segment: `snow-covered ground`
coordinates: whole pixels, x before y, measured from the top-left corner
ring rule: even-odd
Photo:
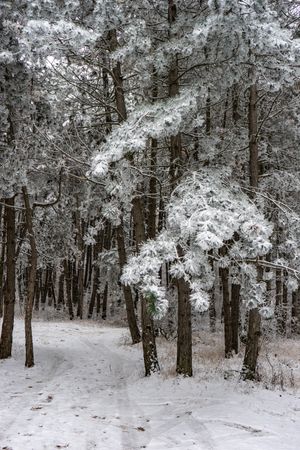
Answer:
[[[27,450],[52,450],[66,448],[74,450],[96,449],[129,450],[144,448],[154,450],[172,449],[191,450],[300,450],[300,393],[295,387],[284,392],[280,389],[268,390],[263,385],[257,385],[241,382],[229,371],[227,381],[216,369],[196,372],[202,358],[196,356],[196,371],[194,379],[179,379],[173,376],[169,363],[174,361],[171,344],[161,345],[162,374],[147,378],[143,378],[143,368],[140,348],[126,345],[125,329],[110,327],[100,327],[96,323],[62,322],[34,322],[36,367],[29,369],[24,369],[23,324],[18,320],[15,327],[13,358],[0,362],[0,449]],[[201,348],[208,353],[204,342]]]

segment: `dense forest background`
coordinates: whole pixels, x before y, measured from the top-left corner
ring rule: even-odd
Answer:
[[[177,374],[192,376],[192,331],[199,323],[208,325],[211,334],[224,326],[224,357],[229,358],[243,347],[244,359],[241,376],[250,379],[257,378],[257,360],[262,334],[300,337],[300,241],[299,66],[299,2],[285,0],[140,0],[135,2],[116,0],[17,0],[0,2],[0,316],[2,320],[0,359],[11,356],[15,309],[25,315],[26,367],[34,364],[31,322],[33,311],[56,310],[55,317],[84,318],[127,322],[133,344],[142,340],[146,376],[160,369],[155,342],[158,334],[177,341]]]

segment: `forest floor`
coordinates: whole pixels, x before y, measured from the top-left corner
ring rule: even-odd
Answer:
[[[84,322],[34,322],[35,357],[36,365],[31,369],[24,369],[23,324],[18,319],[15,326],[13,358],[0,362],[0,449],[25,450],[53,450],[57,449],[84,450],[94,449],[105,450],[163,449],[200,450],[298,450],[300,446],[300,412],[299,365],[300,341],[281,342],[274,348],[269,348],[267,362],[261,366],[262,380],[259,384],[240,382],[237,371],[241,362],[241,355],[227,362],[222,359],[222,348],[218,336],[213,339],[204,333],[197,338],[195,344],[195,377],[191,379],[175,378],[174,373],[175,342],[168,342],[160,338],[159,345],[162,373],[148,378],[143,378],[143,364],[140,346],[129,346],[126,329]],[[278,364],[279,356],[279,351],[283,356]],[[269,379],[266,374],[269,365]]]

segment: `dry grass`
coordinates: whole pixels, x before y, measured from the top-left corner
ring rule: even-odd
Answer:
[[[260,380],[266,388],[271,389],[277,388],[286,389],[300,389],[300,340],[280,338],[269,342],[263,340],[260,354],[258,370]],[[240,353],[229,359],[224,359],[224,345],[222,332],[218,332],[213,334],[205,331],[194,333],[193,340],[193,361],[194,373],[197,378],[205,380],[210,379],[227,378],[239,379],[240,373],[242,367],[244,352],[244,346],[241,347]],[[160,336],[157,340],[159,359],[162,371],[162,376],[166,378],[174,377],[176,374],[176,340],[168,341]]]
[[[258,373],[260,382],[268,389],[272,389],[279,388],[283,390],[289,389],[300,390],[300,340],[267,336],[262,340],[258,366]],[[244,347],[242,344],[239,354],[227,359],[224,356],[224,338],[221,330],[214,333],[204,330],[193,332],[193,368],[195,377],[200,380],[216,380],[221,378],[239,380],[244,356]],[[159,361],[161,369],[161,376],[164,378],[172,378],[176,376],[176,339],[172,340],[167,340],[160,335],[157,339],[157,345]],[[120,344],[132,348],[129,333],[124,331]],[[139,344],[133,347],[138,352],[142,353],[142,346]]]
[[[259,373],[261,381],[265,383],[268,388],[271,384],[272,387],[280,386],[282,390],[289,388],[300,389],[300,339],[282,338],[277,338],[274,340],[266,340],[262,342],[259,364]]]

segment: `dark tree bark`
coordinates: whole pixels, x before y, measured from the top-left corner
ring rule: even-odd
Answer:
[[[58,296],[57,305],[57,309],[60,310],[63,308],[65,302],[64,297],[64,272],[63,272],[59,274],[58,289]]]
[[[210,291],[209,310],[209,320],[210,330],[213,334],[216,330],[216,316],[215,297],[215,281],[214,284],[211,290]],[[214,271],[213,252],[212,250],[209,251],[210,261],[210,266],[211,264],[212,271]]]
[[[213,333],[217,332],[216,331],[216,312],[215,299],[215,295],[214,288],[213,288],[210,293],[209,308],[209,319],[210,331]]]
[[[157,354],[155,333],[153,321],[147,300],[144,296],[140,295],[141,307],[142,336],[145,375],[148,376],[160,370]],[[136,245],[138,250],[140,246],[146,239],[144,223],[143,210],[140,198],[136,196],[133,201],[133,216],[135,233]]]
[[[155,238],[156,234],[157,207],[157,181],[155,175],[156,168],[157,162],[157,146],[158,144],[156,138],[151,140],[150,166],[153,176],[151,176],[149,184],[149,190],[148,211],[148,215],[147,222],[148,226],[147,230],[148,238],[153,239]]]
[[[66,285],[66,294],[68,311],[70,320],[74,318],[73,306],[72,297],[72,293],[71,266],[72,268],[71,262],[65,259],[63,265],[64,263],[64,277]]]
[[[108,295],[108,281],[107,283],[106,281],[105,286],[102,299],[102,314],[101,316],[103,320],[106,320],[107,318],[107,313]]]
[[[49,274],[49,269],[48,267],[46,268],[44,284],[42,284],[41,293],[41,297],[42,311],[43,309],[44,311],[47,298],[49,281],[50,272]]]
[[[249,161],[250,181],[250,185],[253,189],[252,197],[255,197],[255,193],[258,186],[259,173],[258,150],[258,128],[257,105],[257,88],[256,84],[250,85],[248,118],[249,140],[249,149],[250,157]],[[242,373],[243,379],[255,379],[256,375],[257,361],[258,357],[261,332],[260,328],[261,326],[261,317],[257,307],[250,310],[249,315],[247,339],[243,364]]]
[[[223,299],[222,309],[224,321],[224,332],[225,354],[225,358],[230,358],[232,355],[232,325],[231,306],[229,288],[229,268],[225,267],[220,267],[219,271],[221,280],[222,297]],[[220,249],[220,256],[224,257],[227,253],[227,249],[225,245]]]
[[[84,273],[84,289],[86,289],[90,286],[92,273],[92,246],[90,245],[88,245],[86,251],[86,261]]]
[[[222,286],[223,305],[224,325],[224,330],[225,352],[225,358],[230,358],[232,355],[232,327],[231,308],[229,290],[229,268],[220,268],[220,274]]]
[[[104,290],[103,294],[102,309],[102,319],[106,321],[107,315],[108,293],[108,281],[106,281]],[[104,241],[103,246],[105,250],[109,250],[111,247],[111,224],[108,222],[106,226],[104,237]]]
[[[239,351],[239,335],[240,313],[240,285],[238,284],[232,284],[231,287],[231,312],[232,334],[232,349],[237,355]]]
[[[182,374],[186,376],[192,376],[192,340],[191,317],[191,307],[189,297],[189,289],[185,280],[182,278],[177,280],[178,308],[178,326],[177,349],[177,361],[176,370],[178,374]],[[171,186],[174,188],[182,174],[184,161],[181,133],[170,137],[170,170],[169,170]],[[179,73],[177,56],[174,56],[169,69],[168,78],[168,91],[169,97],[173,97],[179,94]],[[174,0],[168,0],[168,16],[170,35],[172,28],[172,24],[176,21],[177,9],[176,4]],[[179,245],[178,250],[179,257],[183,256],[182,248]]]
[[[101,309],[101,296],[100,292],[97,292],[96,297],[96,313],[97,317],[99,316]]]
[[[79,253],[77,270],[78,290],[77,316],[81,319],[83,318],[84,291],[84,262],[85,256],[84,252],[83,229],[83,224],[80,216],[79,207],[79,202],[77,198],[77,206],[75,214],[75,223],[76,229],[77,245]]]
[[[15,215],[15,211],[14,207],[15,201],[15,197],[12,197],[5,200],[5,212],[6,234],[6,280],[4,288],[4,299],[3,318],[0,345],[0,359],[5,359],[11,356],[12,348],[13,335],[14,319],[15,297],[16,267],[15,253],[16,249],[15,234],[16,236]]]
[[[299,288],[295,291],[293,291],[292,296],[292,333],[300,334],[300,288]]]
[[[92,290],[88,311],[88,318],[92,318],[97,296],[98,291],[100,283],[100,268],[97,260],[99,255],[102,251],[103,248],[104,230],[101,230],[97,235],[97,239],[96,243],[94,247],[93,260],[94,258],[94,270],[93,275]]]
[[[78,298],[79,294],[78,285],[78,278],[77,265],[76,260],[75,260],[71,262],[71,268],[70,275],[72,290],[71,289],[72,295],[72,302],[74,306],[77,305],[78,305]]]
[[[276,270],[275,287],[276,296],[275,299],[275,313],[277,332],[282,335],[284,333],[283,312],[283,285],[282,274],[282,270]]]
[[[261,317],[258,308],[254,308],[249,311],[248,330],[246,348],[245,352],[243,365],[242,374],[243,379],[254,380],[256,377],[257,360],[259,352],[259,342],[261,334]]]
[[[34,302],[34,294],[36,277],[37,267],[37,251],[34,233],[33,224],[33,214],[26,186],[23,186],[22,189],[24,204],[25,206],[26,222],[29,238],[30,245],[29,268],[28,286],[26,299],[25,302],[25,347],[26,351],[25,366],[30,368],[34,366],[34,352],[33,348],[32,325],[32,314]]]
[[[123,291],[125,302],[127,317],[128,326],[130,331],[132,342],[134,344],[140,342],[141,338],[140,332],[137,323],[135,312],[133,299],[131,290],[129,286],[122,284]],[[123,224],[121,223],[116,230],[117,244],[120,268],[121,272],[127,261]]]
[[[124,94],[123,85],[123,81],[120,62],[117,62],[112,69],[115,98],[119,123],[121,123],[127,118],[127,114]],[[136,318],[131,290],[129,286],[122,285],[126,308],[128,324],[133,344],[140,342],[141,338]],[[121,272],[127,261],[124,229],[122,221],[116,230],[118,252],[120,268]],[[108,35],[110,51],[112,52],[116,50],[118,46],[116,30],[111,30]]]
[[[98,291],[99,285],[100,269],[97,265],[94,269],[93,281],[92,286],[92,291],[90,300],[89,304],[88,313],[88,317],[89,319],[92,318],[96,300],[96,296]]]
[[[192,337],[191,314],[191,305],[189,297],[190,293],[189,285],[183,278],[177,279],[178,301],[178,326],[177,349],[177,355],[176,372],[185,376],[192,376],[193,373],[192,368]],[[177,246],[178,256],[183,257],[183,252],[180,246]]]
[[[287,328],[287,323],[288,303],[288,293],[286,281],[287,281],[287,272],[285,272],[284,275],[283,291],[282,300],[282,335],[285,336],[286,336]]]
[[[35,284],[35,292],[34,309],[37,311],[39,311],[40,302],[42,287],[42,270],[38,268],[37,272]]]
[[[0,259],[0,318],[2,318],[3,314],[3,297],[4,277],[4,273],[5,253],[5,243],[6,237],[5,233],[6,233],[5,213],[1,204],[0,215],[0,223],[3,225],[0,227],[0,231],[2,227],[1,239],[2,238],[1,252]]]

